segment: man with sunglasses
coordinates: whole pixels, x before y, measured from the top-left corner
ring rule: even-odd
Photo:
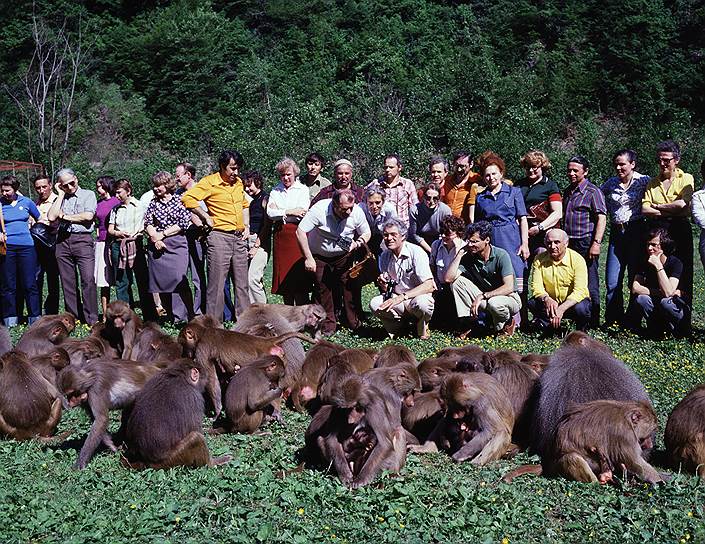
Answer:
[[[59,219],[59,230],[55,253],[63,290],[65,309],[90,326],[98,321],[97,291],[94,275],[95,260],[93,231],[95,214],[97,207],[97,200],[95,192],[80,188],[75,172],[69,168],[63,168],[57,172],[55,179],[58,196],[47,213],[47,219],[51,222]],[[76,271],[80,274],[81,298],[79,296]]]

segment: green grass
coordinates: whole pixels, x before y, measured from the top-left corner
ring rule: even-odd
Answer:
[[[621,489],[527,476],[510,485],[499,482],[502,475],[521,464],[537,460],[524,454],[511,461],[500,461],[484,468],[453,464],[445,454],[410,456],[400,475],[385,475],[367,488],[350,492],[332,475],[307,470],[282,477],[280,472],[295,468],[294,452],[301,447],[309,416],[285,411],[285,425],[269,425],[270,436],[226,435],[207,439],[214,455],[230,452],[235,460],[226,466],[210,469],[131,472],[121,467],[118,455],[100,452],[84,472],[70,468],[90,424],[82,412],[66,413],[57,432],[72,431],[70,439],[59,447],[45,448],[34,442],[0,441],[0,542],[9,542],[389,542],[559,542],[705,542],[703,489],[697,478],[676,473],[671,483],[655,488],[629,483]],[[640,376],[651,396],[660,419],[659,446],[668,412],[694,385],[705,382],[704,290],[702,272],[696,274],[696,338],[691,342],[669,340],[653,342],[622,333],[595,333]],[[547,340],[519,333],[508,339],[479,338],[478,342],[487,349],[502,348],[549,353],[559,345],[559,339]],[[431,341],[404,339],[420,360],[444,346],[462,344],[455,338],[434,331]],[[382,345],[340,331],[332,339],[349,346]]]

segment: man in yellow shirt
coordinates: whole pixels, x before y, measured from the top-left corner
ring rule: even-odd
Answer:
[[[206,295],[206,313],[222,320],[224,305],[224,285],[229,271],[232,273],[235,297],[235,312],[238,317],[250,305],[248,289],[248,255],[247,240],[249,233],[249,218],[248,203],[244,195],[244,185],[238,174],[244,160],[238,151],[224,150],[218,158],[219,172],[206,176],[182,195],[182,201],[185,207],[201,218],[213,230],[208,234],[207,243],[208,281]],[[204,201],[208,211],[202,209],[199,202]]]
[[[680,160],[680,146],[670,139],[657,144],[657,155],[659,174],[653,178],[647,186],[642,203],[642,213],[647,218],[649,229],[665,227],[671,239],[675,241],[675,249],[673,253],[683,264],[683,272],[680,279],[679,286],[687,303],[692,304],[693,286],[693,239],[690,221],[690,204],[694,190],[694,177],[677,167]]]
[[[527,304],[534,317],[534,325],[542,330],[560,329],[563,318],[572,319],[579,330],[587,330],[590,320],[590,301],[588,287],[586,262],[580,254],[568,248],[569,237],[566,232],[560,229],[552,229],[547,232],[545,240],[547,251],[537,256],[533,264],[531,288],[532,297]]]

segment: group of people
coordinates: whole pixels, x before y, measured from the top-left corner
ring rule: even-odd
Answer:
[[[29,324],[40,316],[44,277],[49,285],[43,313],[58,313],[60,277],[66,310],[89,324],[99,321],[99,296],[103,315],[113,287],[117,298],[132,304],[132,284],[136,284],[144,319],[155,320],[163,316],[182,322],[202,313],[233,321],[252,303],[268,301],[262,278],[270,256],[274,259],[271,292],[282,296],[286,304],[320,303],[326,311],[323,334],[332,334],[339,324],[358,330],[366,319],[361,294],[363,285],[376,282],[381,292],[369,304],[392,337],[411,327],[421,339],[430,336],[430,325],[453,327],[462,334],[487,329],[510,336],[518,325],[546,330],[558,329],[566,318],[582,330],[600,325],[599,256],[609,230],[606,273],[605,322],[658,333],[689,334],[692,297],[693,259],[690,214],[705,233],[705,191],[694,191],[694,178],[679,168],[680,148],[673,140],[657,144],[658,174],[653,178],[636,172],[636,153],[624,148],[613,155],[616,174],[598,187],[589,180],[590,165],[582,155],[569,158],[566,168],[569,184],[563,192],[549,176],[551,164],[545,153],[532,149],[520,159],[526,176],[514,182],[506,178],[505,160],[488,150],[475,159],[470,152],[458,151],[450,166],[442,156],[429,160],[427,181],[418,184],[402,176],[403,163],[396,153],[384,157],[382,175],[363,186],[353,182],[353,164],[343,157],[332,165],[333,180],[323,178],[324,158],[316,152],[305,157],[305,174],[294,160],[285,157],[275,167],[280,182],[266,193],[263,176],[257,171],[241,172],[244,160],[238,151],[224,150],[218,158],[218,171],[198,180],[194,166],[180,162],[173,173],[159,171],[152,178],[152,189],[137,199],[128,180],[102,176],[96,182],[94,191],[80,187],[77,175],[69,168],[35,179],[36,201],[20,194],[15,176],[1,178],[2,216],[0,243],[6,250],[0,264],[3,322],[15,326],[26,305]],[[631,295],[625,309],[623,282],[626,277]],[[701,258],[705,258],[705,238],[700,241]]]

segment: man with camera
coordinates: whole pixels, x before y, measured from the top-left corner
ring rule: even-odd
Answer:
[[[516,324],[514,316],[521,309],[521,301],[517,289],[514,271],[509,254],[504,249],[491,245],[491,235],[492,227],[488,221],[479,221],[468,226],[466,233],[467,243],[457,251],[456,256],[446,272],[446,279],[451,285],[458,317],[476,322],[484,311],[487,317],[486,326],[492,327],[497,334],[511,336],[514,332]],[[473,330],[472,328],[461,334],[461,338],[465,337]]]
[[[347,277],[346,273],[369,240],[371,232],[363,211],[355,205],[355,198],[351,189],[335,190],[332,198],[322,200],[311,206],[297,227],[296,236],[305,260],[305,269],[314,275],[314,300],[325,308],[327,316],[322,325],[323,334],[333,334],[336,329],[336,312],[344,313],[346,322],[350,329],[355,330],[360,326],[361,316],[361,308],[356,307],[355,301],[360,299],[361,285],[359,279]]]
[[[433,314],[434,306],[433,292],[435,287],[427,253],[419,246],[406,241],[407,227],[400,219],[392,218],[383,225],[383,239],[387,249],[381,254],[379,262],[380,275],[377,282],[383,294],[373,298],[370,303],[370,308],[382,321],[387,332],[393,337],[401,332],[404,326],[403,320],[408,317],[416,320],[417,334],[421,339],[431,338],[428,325]]]

